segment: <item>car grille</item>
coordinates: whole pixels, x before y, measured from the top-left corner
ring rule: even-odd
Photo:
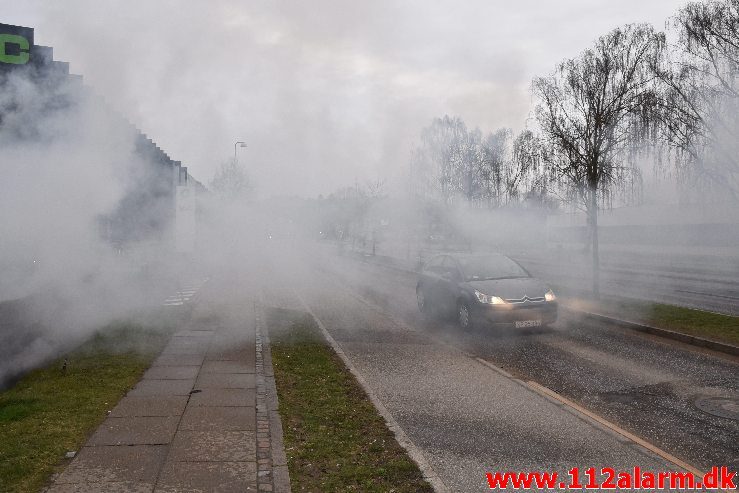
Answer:
[[[534,303],[538,303],[545,302],[545,298],[543,297],[532,297],[524,296],[523,298],[517,299],[506,299],[505,301],[512,304],[521,304],[529,302]]]

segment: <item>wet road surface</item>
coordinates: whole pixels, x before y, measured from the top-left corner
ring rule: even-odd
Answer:
[[[366,381],[435,470],[454,491],[483,491],[485,471],[555,469],[563,472],[574,466],[608,466],[629,469],[636,464],[658,470],[671,469],[664,461],[614,436],[476,361],[475,356],[490,362],[524,381],[535,380],[703,471],[715,465],[739,466],[739,421],[702,411],[695,401],[739,398],[739,365],[735,359],[644,335],[573,319],[563,319],[550,329],[483,331],[464,334],[447,322],[421,317],[415,305],[415,276],[348,258],[328,257],[318,267],[299,273],[300,267],[283,265],[274,285],[291,285],[347,354]]]

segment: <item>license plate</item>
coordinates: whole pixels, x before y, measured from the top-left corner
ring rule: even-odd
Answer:
[[[532,327],[536,327],[541,326],[541,320],[527,320],[525,321],[516,321],[515,323],[515,327],[517,328]]]

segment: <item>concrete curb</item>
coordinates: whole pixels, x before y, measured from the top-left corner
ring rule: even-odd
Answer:
[[[618,426],[544,386],[534,381],[525,381],[515,377],[496,365],[482,358],[468,355],[468,357],[474,358],[477,362],[507,378],[530,391],[535,393],[555,405],[572,414],[597,429],[614,437],[620,442],[632,445],[645,455],[676,466],[681,469],[692,473],[697,477],[703,476],[703,472],[648,442],[624,430]]]
[[[622,328],[647,333],[674,340],[695,346],[702,347],[732,355],[739,356],[739,347],[729,344],[715,341],[683,333],[616,318],[604,315],[581,310],[577,310],[566,306],[560,306],[561,310],[567,311],[577,316],[583,316],[590,319],[610,324]]]
[[[291,487],[284,446],[282,425],[278,411],[278,400],[271,356],[270,344],[264,309],[264,305],[261,301],[255,304],[257,346],[257,412],[258,438],[260,430],[269,429],[268,437],[260,437],[269,439],[269,463],[259,464],[259,468],[266,466],[260,473],[265,472],[264,477],[259,478],[265,484],[260,484],[259,491],[272,491],[280,493],[291,493]],[[266,489],[266,485],[271,485],[274,489]],[[267,458],[257,457],[263,460]]]

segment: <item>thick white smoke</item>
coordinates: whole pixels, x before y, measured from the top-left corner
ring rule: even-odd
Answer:
[[[0,127],[0,278],[0,302],[18,318],[5,320],[0,339],[18,342],[20,347],[1,357],[0,381],[9,373],[17,373],[53,355],[61,348],[73,345],[93,330],[119,317],[127,317],[159,297],[163,298],[173,282],[166,263],[167,256],[161,244],[139,243],[136,249],[121,250],[119,246],[105,238],[105,217],[115,212],[125,195],[147,178],[148,166],[135,152],[136,131],[126,120],[109,110],[101,99],[72,79],[52,84],[21,76],[10,76],[0,94],[2,121]],[[150,265],[157,265],[156,269],[146,269]]]

